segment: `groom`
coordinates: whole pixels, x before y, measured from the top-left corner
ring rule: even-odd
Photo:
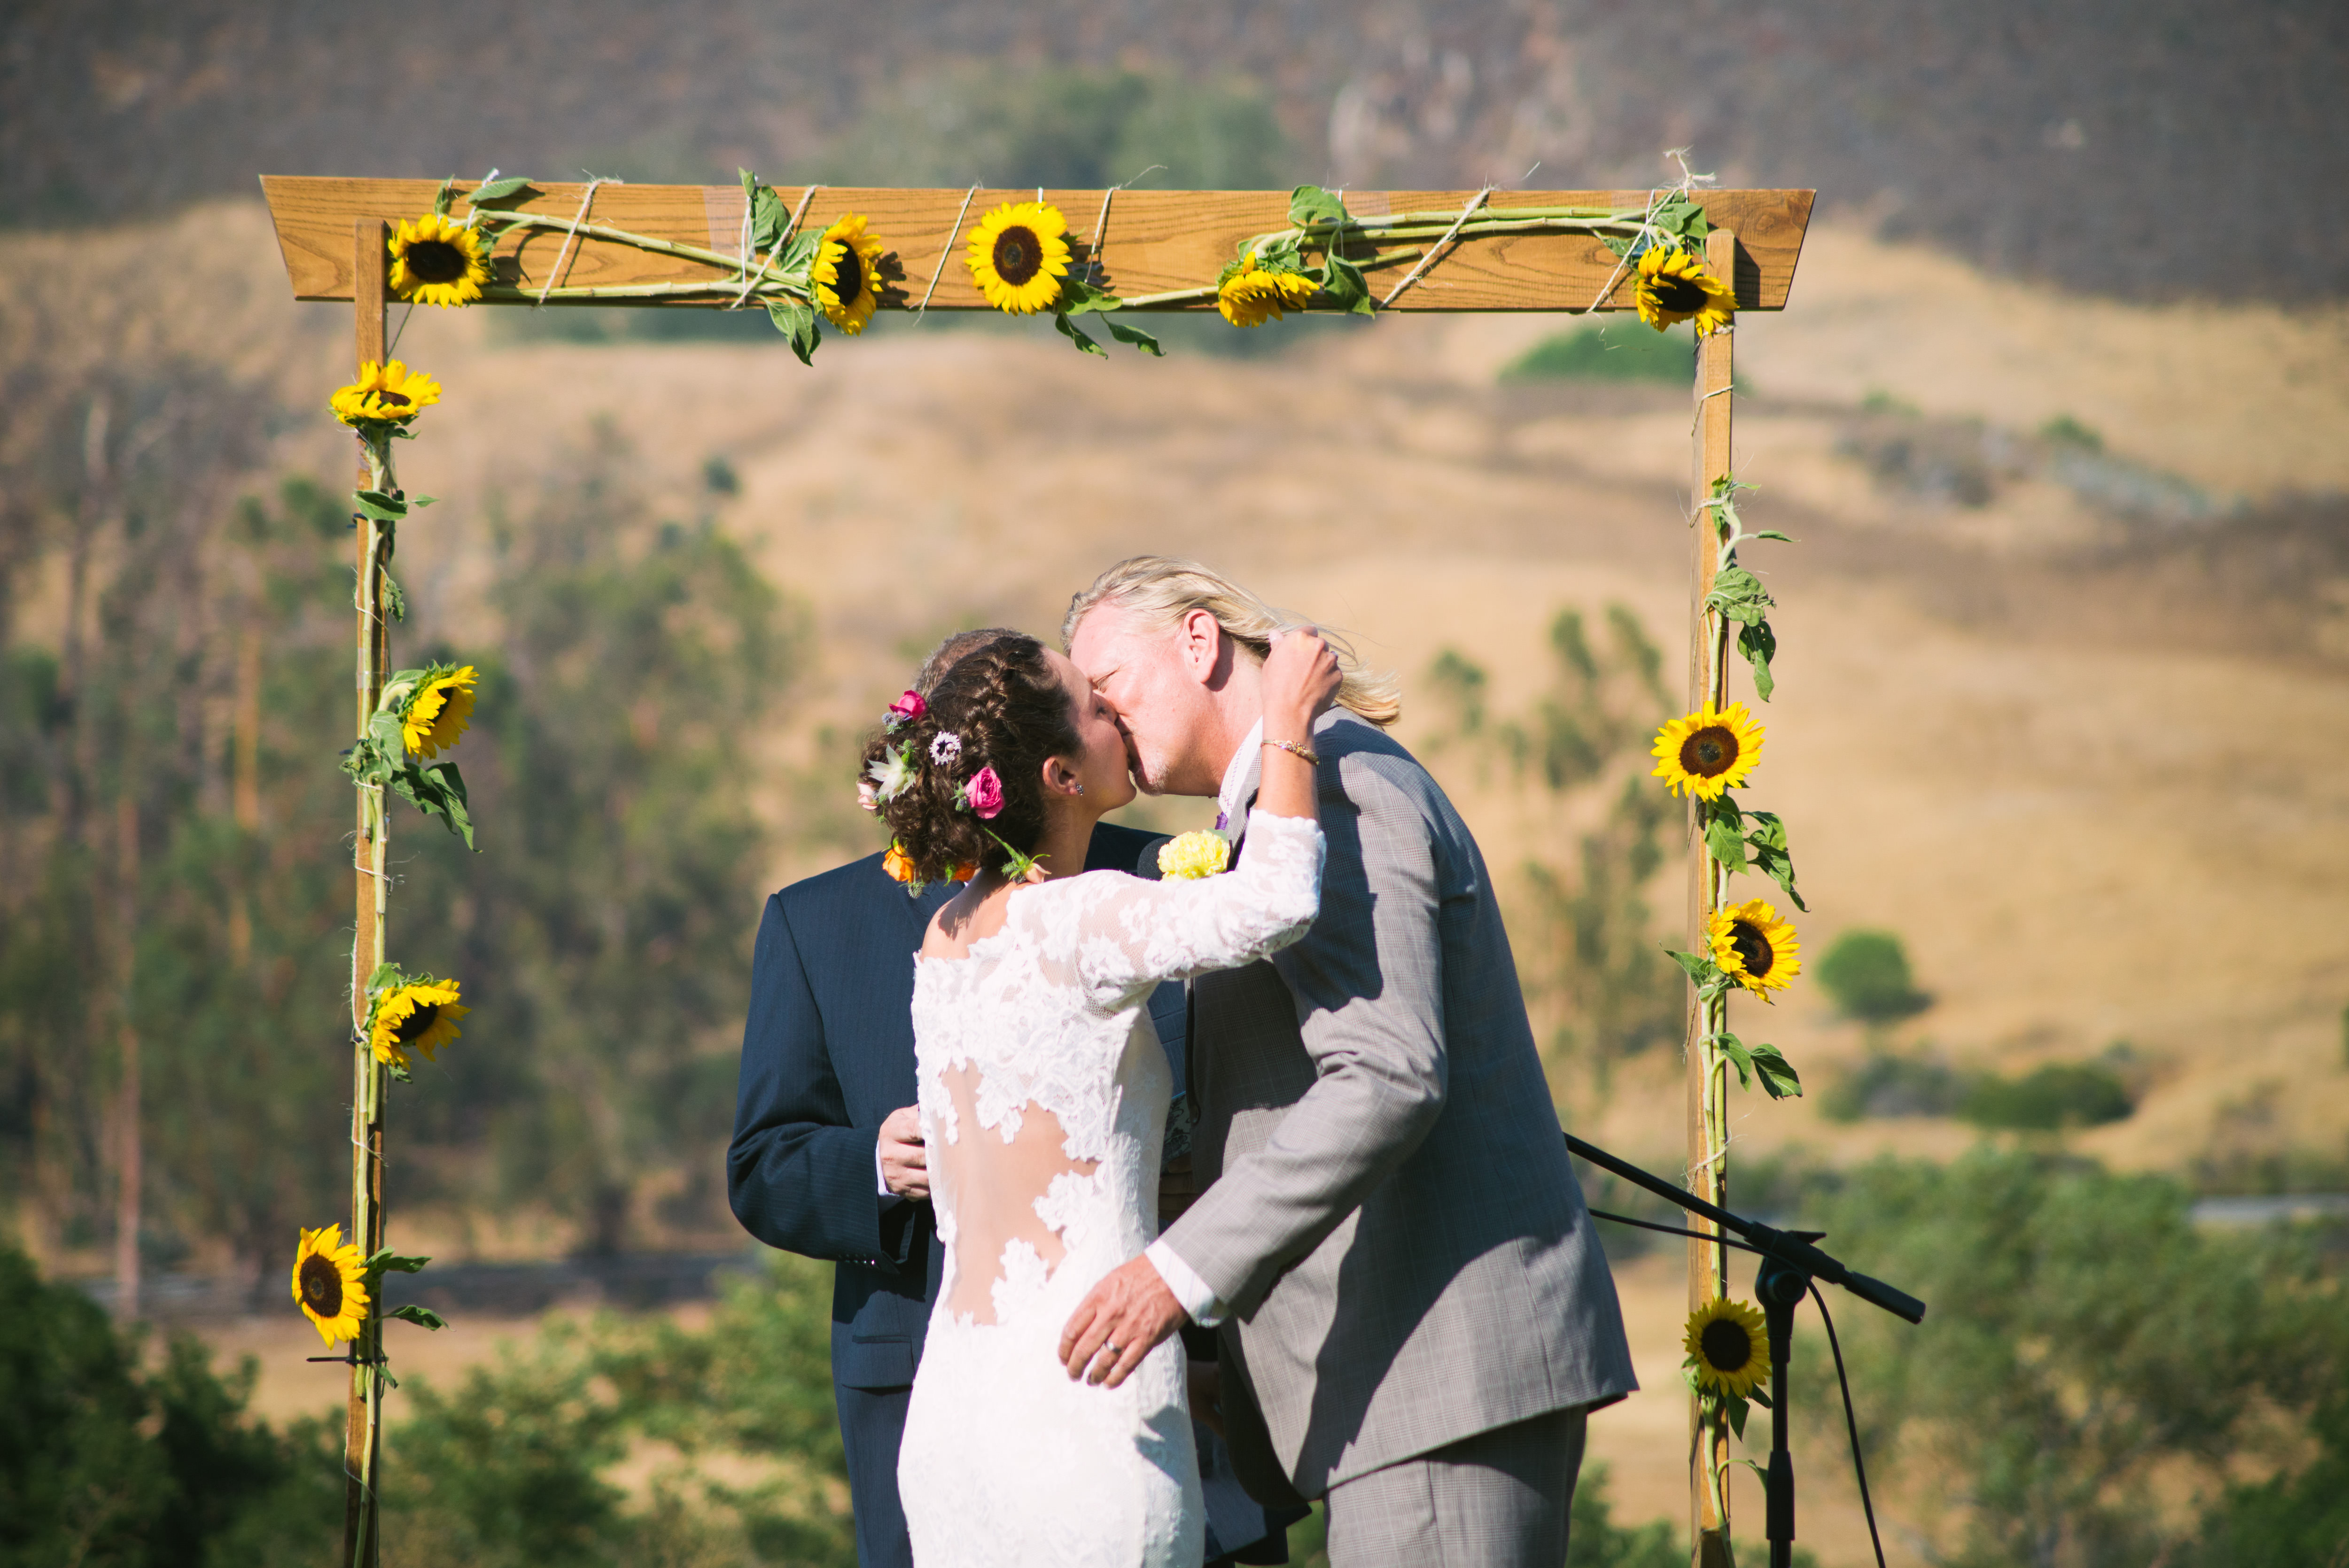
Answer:
[[[1102,1280],[1072,1315],[1060,1347],[1070,1374],[1115,1382],[1185,1322],[1218,1330],[1222,1416],[1241,1477],[1259,1499],[1326,1497],[1332,1567],[1562,1564],[1588,1412],[1637,1387],[1609,1274],[1566,1155],[1486,868],[1466,827],[1432,779],[1384,730],[1398,710],[1391,687],[1353,669],[1312,739],[1328,850],[1320,916],[1305,939],[1268,961],[1192,983],[1189,1069],[1195,1109],[1195,1169],[1208,1187],[1148,1251]],[[1120,712],[1143,790],[1217,798],[1220,825],[1242,831],[1261,769],[1260,663],[1274,634],[1295,622],[1203,566],[1143,556],[1113,566],[1073,601],[1063,628],[1070,655]]]

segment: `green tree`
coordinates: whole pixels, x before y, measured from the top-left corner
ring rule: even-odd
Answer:
[[[142,1372],[137,1342],[119,1332],[80,1291],[43,1282],[23,1253],[0,1244],[0,1563],[32,1568],[76,1563],[122,1568],[240,1568],[323,1561],[341,1521],[340,1469],[318,1423],[302,1423],[282,1435],[243,1415],[256,1370],[249,1357],[238,1373],[222,1381],[192,1338],[175,1339],[156,1373]]]
[[[443,652],[482,670],[475,731],[460,754],[481,825],[478,856],[438,829],[410,828],[407,841],[417,859],[398,918],[398,949],[411,965],[461,976],[474,1011],[458,1045],[418,1074],[419,1090],[401,1104],[402,1125],[453,1156],[415,1174],[407,1195],[468,1205],[488,1195],[550,1203],[579,1222],[587,1246],[615,1250],[647,1220],[706,1229],[729,1224],[719,1183],[730,1119],[764,840],[750,802],[756,769],[746,745],[790,683],[797,636],[776,595],[733,542],[709,522],[657,521],[628,481],[626,452],[603,431],[495,533],[494,629]],[[657,1178],[668,1191],[661,1211],[639,1213],[636,1199]]]
[[[1466,768],[1483,780],[1501,771],[1516,789],[1526,828],[1523,841],[1542,847],[1520,861],[1529,938],[1516,955],[1530,998],[1554,1019],[1554,1051],[1585,1061],[1603,1090],[1614,1062],[1679,1033],[1683,981],[1653,937],[1644,890],[1662,861],[1661,830],[1676,813],[1669,798],[1642,780],[1641,746],[1666,711],[1660,652],[1628,607],[1607,610],[1605,645],[1596,649],[1580,613],[1562,611],[1549,627],[1552,680],[1525,716],[1496,719],[1488,711],[1489,677],[1456,649],[1440,653],[1429,674],[1441,720],[1423,744],[1432,763]]]
[[[2189,1221],[2190,1194],[2174,1181],[1984,1149],[1945,1167],[1884,1160],[1850,1173],[1839,1190],[1805,1207],[1839,1256],[1924,1298],[1930,1313],[1914,1328],[1868,1309],[1840,1315],[1872,1474],[1895,1465],[1914,1482],[1940,1562],[2056,1568],[2123,1568],[2158,1560],[2165,1548],[2151,1500],[2155,1476],[2212,1475],[2240,1451],[2288,1436],[2290,1425],[2343,1375],[2339,1295],[2300,1249],[2275,1239],[2206,1235]],[[1818,1416],[1823,1438],[1837,1406],[1824,1343],[1806,1343],[1795,1366],[1807,1385],[1797,1406]]]
[[[1895,933],[1881,930],[1857,929],[1844,932],[1814,968],[1815,976],[1845,1015],[1877,1028],[1919,1013],[1930,1006],[1930,999],[1916,988],[1902,943]]]

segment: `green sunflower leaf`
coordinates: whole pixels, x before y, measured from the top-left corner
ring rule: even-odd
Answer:
[[[1340,197],[1319,186],[1303,185],[1293,189],[1288,221],[1295,228],[1305,228],[1319,224],[1344,224],[1350,218]]]
[[[361,514],[376,521],[391,522],[406,517],[410,504],[396,494],[376,490],[355,490],[353,495]]]
[[[1142,329],[1123,325],[1112,318],[1106,324],[1109,331],[1113,338],[1155,356],[1164,357],[1163,350],[1156,337]]]
[[[812,356],[822,338],[816,313],[812,306],[802,303],[769,301],[767,306],[772,324],[786,338],[794,353],[804,365],[812,366]]]
[[[1732,872],[1744,872],[1747,868],[1746,843],[1735,821],[1715,816],[1709,817],[1704,826],[1704,842],[1713,858]]]
[[[1602,232],[1597,236],[1618,258],[1631,259],[1632,248],[1639,237],[1619,235],[1610,232]]]
[[[406,603],[404,594],[397,580],[387,571],[381,574],[381,583],[386,606],[393,620],[404,623],[406,616]]]
[[[1723,1395],[1723,1402],[1730,1426],[1741,1441],[1744,1438],[1749,1409],[1748,1400],[1733,1395]]]
[[[387,962],[378,965],[367,979],[367,990],[371,994],[396,987],[408,983],[409,978],[401,965],[393,962]]]
[[[412,1323],[429,1330],[440,1330],[447,1326],[445,1320],[429,1308],[418,1305],[410,1304],[393,1310],[387,1316]]]
[[[527,177],[509,177],[492,181],[486,180],[471,192],[468,199],[471,207],[478,208],[512,200],[530,189],[531,181]]]
[[[421,766],[411,763],[393,769],[387,781],[391,789],[428,816],[440,817],[448,830],[462,838],[469,850],[476,849],[465,788],[459,769],[453,762],[436,762]]]
[[[757,251],[771,253],[781,241],[790,219],[790,211],[771,186],[759,185],[750,198],[750,205],[752,243]]]
[[[421,1272],[430,1260],[429,1256],[398,1254],[387,1248],[379,1251],[367,1259],[364,1267],[368,1275],[379,1278],[385,1272],[395,1272],[412,1274]]]
[[[1757,1385],[1747,1397],[1754,1403],[1766,1409],[1772,1408],[1770,1398],[1764,1387]]]
[[[1375,315],[1377,306],[1362,271],[1356,263],[1332,253],[1326,257],[1319,279],[1322,292],[1334,306],[1350,313]]]
[[[450,211],[457,183],[457,178],[452,175],[443,181],[436,192],[434,210],[436,215],[446,216]]]
[[[1760,580],[1743,567],[1732,565],[1720,572],[1702,607],[1721,613],[1725,618],[1751,625],[1761,622],[1775,601]]]
[[[1063,279],[1057,311],[1061,315],[1070,316],[1086,314],[1115,311],[1123,307],[1123,299],[1071,273]]]
[[[1763,701],[1769,701],[1775,690],[1775,678],[1770,665],[1776,651],[1775,634],[1765,618],[1741,625],[1737,639],[1737,652],[1750,663],[1756,696]]]
[[[1748,536],[1757,540],[1764,540],[1786,542],[1797,542],[1792,537],[1781,531],[1774,530],[1764,530]]]
[[[804,275],[812,266],[822,246],[823,237],[821,231],[803,230],[793,234],[784,245],[779,266],[784,273]]]
[[[1053,319],[1056,328],[1082,353],[1106,357],[1106,352],[1091,337],[1076,326],[1066,313],[1055,310]]]
[[[1720,971],[1709,957],[1666,947],[1664,951],[1682,967],[1692,982],[1703,987],[1720,975]]]
[[[1754,1056],[1735,1035],[1723,1032],[1708,1036],[1705,1041],[1722,1052],[1737,1069],[1741,1088],[1750,1088],[1754,1064]]]

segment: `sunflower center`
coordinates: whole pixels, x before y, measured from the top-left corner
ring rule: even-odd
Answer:
[[[1729,1318],[1716,1318],[1705,1326],[1700,1336],[1700,1347],[1706,1363],[1716,1371],[1733,1374],[1744,1370],[1755,1357],[1751,1333],[1742,1325]]]
[[[1023,285],[1036,276],[1042,263],[1042,246],[1033,231],[1022,226],[1005,228],[997,237],[990,255],[994,269],[1004,283],[1016,286]]]
[[[851,246],[843,243],[834,265],[832,287],[839,304],[844,308],[852,305],[862,294],[864,286],[862,261],[857,252]]]
[[[302,1262],[299,1275],[303,1303],[320,1316],[332,1319],[341,1315],[344,1296],[344,1285],[341,1273],[331,1259],[315,1252]]]
[[[1747,974],[1758,978],[1767,975],[1775,963],[1775,949],[1760,929],[1747,921],[1733,921],[1729,940]]]
[[[405,260],[409,272],[424,284],[440,284],[456,281],[465,274],[469,263],[468,255],[458,246],[445,241],[429,240],[412,242],[405,251]]]
[[[396,1036],[402,1046],[412,1044],[429,1031],[438,1017],[440,1003],[421,1003],[409,1016],[394,1026]]]
[[[1726,727],[1712,726],[1691,732],[1680,750],[1680,764],[1687,773],[1702,778],[1716,777],[1727,771],[1739,759],[1740,747],[1735,732]]]
[[[1704,289],[1683,277],[1660,276],[1656,281],[1652,291],[1658,304],[1666,311],[1677,313],[1695,313],[1702,307],[1707,298]]]

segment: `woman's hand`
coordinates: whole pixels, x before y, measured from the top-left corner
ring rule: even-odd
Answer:
[[[1261,671],[1261,692],[1268,739],[1302,742],[1309,734],[1314,720],[1331,705],[1340,686],[1341,675],[1335,654],[1313,626],[1302,626],[1282,634],[1274,640]]]

